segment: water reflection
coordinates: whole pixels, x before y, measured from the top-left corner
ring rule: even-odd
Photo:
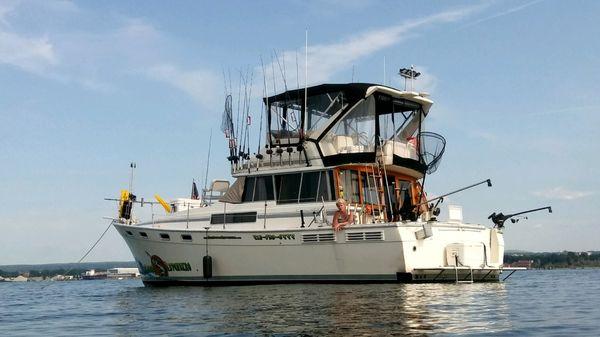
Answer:
[[[170,334],[176,333],[217,334],[300,335],[314,336],[321,335],[345,336],[350,335],[395,335],[441,333],[479,333],[500,332],[511,329],[505,284],[412,284],[366,285],[315,285],[311,284],[209,288],[172,287],[163,289],[136,287],[124,289],[116,302],[117,310],[127,314],[120,316],[114,331],[115,335],[125,333],[119,327],[127,326],[131,329],[137,325],[147,331]]]

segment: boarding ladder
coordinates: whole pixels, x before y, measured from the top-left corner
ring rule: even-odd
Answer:
[[[473,276],[473,272],[472,268],[468,265],[469,270],[469,274],[465,278],[461,279],[460,280],[458,274],[459,264],[463,267],[467,267],[462,264],[458,258],[458,255],[454,255],[455,259],[455,264],[454,268],[455,274],[455,283],[459,284],[460,283],[473,283],[474,281]],[[470,276],[470,279],[466,279],[469,278]]]

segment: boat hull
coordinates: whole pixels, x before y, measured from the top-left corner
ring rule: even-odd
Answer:
[[[135,226],[114,224],[131,250],[146,285],[211,285],[309,282],[314,283],[357,283],[498,281],[501,272],[503,249],[502,234],[495,230],[478,226],[460,226],[447,224],[391,223],[383,224],[353,226],[343,231],[335,232],[330,228],[300,228],[292,230],[267,230],[263,229],[245,230],[225,229],[171,229],[167,227]]]

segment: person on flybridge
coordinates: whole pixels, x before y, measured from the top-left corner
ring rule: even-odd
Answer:
[[[348,210],[346,201],[342,198],[340,198],[336,201],[336,205],[338,209],[334,214],[332,225],[335,231],[339,231],[345,228],[345,226],[349,225],[354,223],[354,214]]]

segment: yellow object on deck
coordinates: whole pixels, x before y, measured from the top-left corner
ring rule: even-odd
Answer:
[[[167,213],[171,213],[171,209],[170,205],[166,202],[157,194],[154,195],[154,196],[157,201],[161,204]]]
[[[119,214],[123,213],[122,212],[122,209],[125,201],[129,200],[129,191],[124,189],[120,191],[121,192],[119,204]]]

